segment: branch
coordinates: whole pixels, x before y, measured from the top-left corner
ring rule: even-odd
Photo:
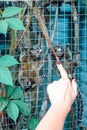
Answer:
[[[53,42],[54,37],[56,30],[58,22],[58,7],[56,7],[56,11],[54,23],[54,28],[52,33],[51,42]]]
[[[74,48],[75,56],[76,58],[76,54],[78,50],[78,38],[79,34],[78,25],[78,16],[76,8],[74,1],[75,0],[71,0],[71,6],[73,11],[73,15],[74,27]],[[72,130],[74,130],[74,111],[72,106],[71,110],[72,116]]]
[[[41,29],[46,40],[48,45],[51,49],[57,61],[59,61],[59,58],[54,49],[52,45],[48,34],[47,31],[45,24],[43,22],[39,13],[39,11],[36,7],[34,8],[36,17],[38,21],[38,23]]]
[[[24,31],[23,32],[20,39],[18,41],[17,39],[17,43],[16,41],[14,47],[15,50],[20,43],[22,39],[23,39],[26,32],[29,26],[32,19],[33,11],[33,6],[30,12],[29,19],[28,17],[28,22],[26,26],[26,30]]]
[[[71,0],[71,6],[73,11],[73,15],[74,27],[75,32],[74,39],[74,48],[75,54],[77,52],[78,48],[78,38],[79,34],[78,23],[78,16],[75,4],[73,0]]]

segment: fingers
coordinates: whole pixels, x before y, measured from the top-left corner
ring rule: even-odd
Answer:
[[[63,67],[61,63],[59,62],[57,62],[57,67],[60,73],[61,77],[62,78],[67,80],[68,79],[69,79],[66,71]]]
[[[76,97],[78,92],[77,91],[77,84],[74,78],[72,81],[72,85],[73,89],[75,95],[74,95],[76,99]]]
[[[47,93],[49,94],[50,91],[52,87],[52,83],[50,83],[47,87]]]

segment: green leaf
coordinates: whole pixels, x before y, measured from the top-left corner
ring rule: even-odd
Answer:
[[[19,113],[19,109],[15,103],[11,102],[8,104],[8,105],[6,110],[9,117],[14,120],[15,124],[18,117]]]
[[[2,14],[2,17],[11,17],[19,13],[20,11],[21,13],[22,8],[14,6],[10,7],[5,8],[5,9]]]
[[[4,20],[0,20],[0,33],[4,34],[6,36],[8,25],[8,23]]]
[[[28,124],[29,129],[31,130],[35,130],[35,129],[37,126],[39,122],[38,119],[32,116],[29,121]]]
[[[8,98],[4,97],[1,97],[0,95],[0,102],[2,102],[6,100]]]
[[[0,66],[0,82],[8,85],[12,85],[13,86],[12,78],[11,73],[8,68]]]
[[[0,112],[4,110],[8,103],[8,100],[5,98],[1,97],[0,100],[2,100],[0,104]]]
[[[15,100],[13,101],[19,108],[20,112],[26,116],[29,116],[30,115],[30,111],[26,103],[21,100]]]
[[[23,92],[21,88],[20,87],[16,87],[13,92],[11,97],[9,98],[12,99],[19,99],[23,97]]]
[[[13,92],[14,91],[14,87],[9,85],[6,85],[6,97],[9,98]]]
[[[17,61],[13,56],[7,55],[3,55],[5,56],[0,57],[0,65],[6,67],[11,66],[19,63]]]
[[[9,27],[10,28],[14,30],[25,30],[25,28],[21,20],[17,18],[9,18],[4,20],[8,21],[7,22]]]
[[[24,130],[29,130],[27,129],[21,129]]]

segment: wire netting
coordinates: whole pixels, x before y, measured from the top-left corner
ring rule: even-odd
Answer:
[[[56,64],[57,58],[54,53],[50,45],[51,44],[60,60],[64,67],[66,69],[70,79],[76,77],[78,85],[78,95],[76,100],[73,105],[71,110],[66,119],[64,126],[64,130],[85,130],[87,126],[87,100],[86,102],[87,94],[86,88],[87,86],[87,29],[87,0],[38,0],[18,1],[0,1],[0,14],[7,7],[15,6],[23,8],[22,12],[15,16],[19,18],[23,23],[26,28],[26,31],[16,31],[9,28],[5,37],[4,34],[0,34],[0,52],[1,56],[8,54],[12,55],[18,60],[19,64],[12,67],[11,70],[14,83],[15,86],[21,86],[23,93],[23,99],[29,108],[32,116],[36,118],[40,121],[47,111],[50,106],[50,104],[46,90],[47,85],[55,80],[58,80],[60,76],[57,69]],[[16,123],[11,119],[7,115],[3,117],[2,115],[0,118],[0,130],[12,130],[10,129],[19,130],[32,130],[36,129],[29,126],[30,116],[25,116],[20,113]]]

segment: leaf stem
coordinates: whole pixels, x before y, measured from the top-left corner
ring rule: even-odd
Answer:
[[[12,30],[11,33],[12,37],[11,35],[11,41],[10,50],[9,54],[12,55],[14,54],[14,45],[17,35],[17,31]]]

